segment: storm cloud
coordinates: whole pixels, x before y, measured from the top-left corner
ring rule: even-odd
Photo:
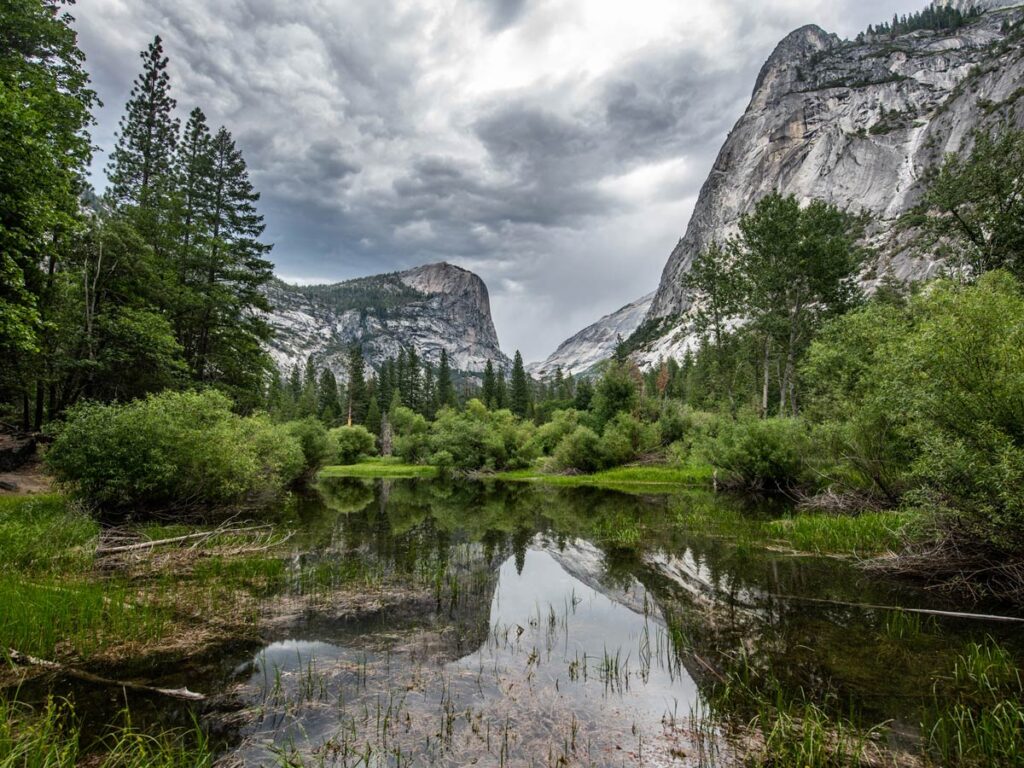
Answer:
[[[200,105],[213,125],[227,125],[242,148],[259,191],[277,273],[288,281],[327,282],[443,260],[477,271],[490,287],[495,322],[504,348],[539,360],[576,329],[654,289],[669,253],[683,232],[697,194],[727,133],[746,106],[758,70],[779,39],[798,26],[813,22],[847,37],[873,23],[920,8],[924,0],[769,0],[755,5],[736,0],[696,3],[638,0],[625,5],[587,0],[130,0],[85,0],[75,7],[81,46],[104,106],[98,113],[93,183],[103,187],[103,170],[142,50],[156,33],[164,37],[174,92],[182,115]]]

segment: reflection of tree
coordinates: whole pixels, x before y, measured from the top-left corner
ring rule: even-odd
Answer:
[[[375,496],[372,484],[358,479],[332,478],[324,478],[317,483],[317,490],[321,501],[326,507],[335,512],[346,514],[360,512],[374,502]]]

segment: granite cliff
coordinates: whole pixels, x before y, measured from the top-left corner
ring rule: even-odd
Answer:
[[[275,280],[266,291],[273,309],[268,319],[276,334],[269,350],[278,366],[286,370],[312,356],[319,366],[329,367],[344,379],[346,354],[352,343],[361,343],[367,363],[375,369],[402,350],[414,349],[424,359],[436,365],[443,349],[447,351],[452,369],[465,372],[481,372],[489,359],[499,366],[509,366],[509,360],[501,351],[491,315],[487,287],[477,275],[444,262],[393,273],[356,279],[331,285],[293,286]]]
[[[738,220],[764,195],[775,190],[805,201],[817,198],[872,217],[869,238],[879,257],[866,267],[861,279],[868,290],[886,270],[907,281],[932,276],[940,266],[930,255],[912,249],[913,230],[896,224],[921,201],[927,177],[947,153],[966,149],[975,129],[1024,123],[1024,7],[1004,2],[980,2],[990,12],[955,31],[920,30],[902,36],[845,41],[813,25],[800,28],[785,38],[763,66],[746,110],[729,135],[703,187],[686,232],[670,256],[646,318],[632,341],[639,362],[649,365],[668,355],[679,356],[693,341],[686,316],[691,304],[680,283],[695,255],[713,241],[722,241],[735,233]]]

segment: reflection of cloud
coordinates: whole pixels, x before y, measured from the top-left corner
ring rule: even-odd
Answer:
[[[845,34],[918,6],[920,0],[771,0],[756,5],[732,0],[701,4],[638,0],[626,5],[585,0],[421,0],[400,4],[355,0],[297,3],[286,0],[94,0],[76,7],[81,40],[96,87],[105,102],[95,139],[107,151],[139,61],[137,54],[157,32],[164,36],[175,94],[183,113],[200,104],[214,125],[227,124],[240,142],[259,190],[279,273],[292,276],[340,279],[443,259],[473,269],[488,281],[500,334],[510,348],[521,347],[528,358],[542,357],[578,328],[653,289],[669,252],[683,230],[697,192],[729,127],[739,117],[762,62],[784,33],[812,21]]]

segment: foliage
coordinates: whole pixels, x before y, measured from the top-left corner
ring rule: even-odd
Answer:
[[[639,373],[635,366],[628,362],[620,362],[612,360],[594,390],[593,400],[591,407],[599,425],[603,425],[620,413],[630,413],[636,408],[639,398]]]
[[[867,512],[855,516],[819,514],[804,514],[770,523],[768,528],[771,535],[784,541],[794,548],[803,551],[823,553],[848,553],[869,554],[899,551],[905,543],[907,530],[917,519],[912,513],[887,511],[889,512]]]
[[[301,443],[285,427],[273,425],[266,417],[240,417],[232,413],[230,400],[215,391],[200,392],[167,392],[123,405],[81,404],[69,410],[66,421],[56,428],[54,441],[46,456],[47,467],[75,496],[106,511],[126,515],[135,510],[232,505],[262,493],[277,492],[300,475],[305,464]]]
[[[330,431],[330,453],[334,462],[343,465],[356,463],[360,458],[374,455],[376,451],[376,439],[366,428],[360,425],[337,427]]]
[[[798,486],[807,478],[810,443],[806,424],[800,420],[783,418],[761,419],[747,417],[736,421],[723,422],[719,427],[717,436],[709,440],[703,447],[711,464],[724,473],[723,482],[751,490],[782,490]]]
[[[446,452],[450,458],[449,465],[455,469],[497,471],[528,466],[536,456],[533,438],[534,426],[518,419],[508,410],[490,411],[478,400],[471,400],[462,412],[443,408],[430,428],[429,444],[434,457]]]
[[[308,417],[302,420],[290,422],[285,425],[288,433],[299,441],[303,453],[306,471],[314,471],[320,467],[331,454],[331,448],[326,427],[320,420],[313,417]]]
[[[607,467],[624,465],[660,447],[661,439],[657,423],[646,423],[628,413],[620,413],[606,424],[600,439],[599,448],[602,464]]]
[[[1024,130],[1006,130],[1001,133],[979,132],[974,135],[973,146],[969,154],[949,155],[929,188],[925,203],[938,214],[928,218],[929,227],[934,234],[952,243],[953,249],[946,253],[971,276],[976,277],[990,270],[1005,269],[1024,280]]]
[[[555,464],[562,469],[568,469],[590,473],[602,469],[604,464],[601,451],[600,438],[591,428],[580,426],[562,440],[558,445],[554,453]]]

